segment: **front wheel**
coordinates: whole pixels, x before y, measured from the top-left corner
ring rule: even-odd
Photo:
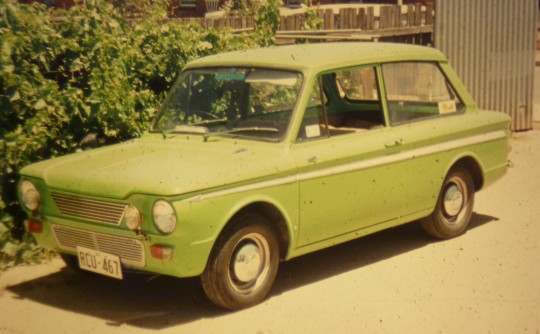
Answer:
[[[429,216],[421,220],[422,227],[431,236],[442,239],[447,239],[458,236],[465,233],[472,215],[474,200],[474,186],[472,178],[469,172],[463,167],[458,165],[450,171],[443,184],[434,212]]]
[[[257,214],[249,214],[236,219],[232,224],[218,239],[211,254],[205,270],[201,277],[203,289],[210,300],[220,307],[233,310],[247,307],[257,304],[267,296],[274,282],[279,264],[279,245],[275,230],[266,218]]]

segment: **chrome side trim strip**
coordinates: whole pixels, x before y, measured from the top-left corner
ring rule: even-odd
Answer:
[[[426,156],[439,152],[447,151],[463,147],[484,143],[500,139],[506,138],[506,134],[504,130],[495,131],[473,136],[427,146],[407,151],[380,157],[355,162],[347,164],[299,174],[266,181],[257,182],[255,183],[195,196],[186,200],[195,202],[212,198],[260,189],[290,184],[333,175],[337,175],[389,164]]]
[[[394,154],[365,160],[355,162],[348,164],[306,173],[299,175],[299,181],[303,181],[327,176],[346,173],[364,169],[371,168],[421,157],[427,156],[435,153],[447,151],[459,148],[478,144],[504,138],[506,137],[505,131],[501,130],[488,133],[441,143]]]

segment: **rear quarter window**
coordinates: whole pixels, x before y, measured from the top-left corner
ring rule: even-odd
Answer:
[[[426,62],[401,62],[397,63],[382,64],[383,79],[386,92],[386,97],[389,115],[390,123],[395,124],[432,117],[457,113],[463,111],[464,105],[452,86],[436,63]]]

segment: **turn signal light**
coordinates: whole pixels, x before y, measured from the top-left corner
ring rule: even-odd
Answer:
[[[168,260],[172,259],[173,253],[173,249],[169,247],[161,245],[152,245],[150,248],[151,254],[153,258],[161,260]]]
[[[41,221],[35,220],[27,220],[23,223],[25,224],[25,228],[28,232],[33,233],[41,233],[42,231],[42,225]]]

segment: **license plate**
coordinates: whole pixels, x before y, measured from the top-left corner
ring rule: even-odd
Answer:
[[[112,277],[118,279],[123,279],[121,266],[120,259],[118,256],[99,251],[78,246],[77,248],[79,267],[82,269],[94,272],[100,274]]]

